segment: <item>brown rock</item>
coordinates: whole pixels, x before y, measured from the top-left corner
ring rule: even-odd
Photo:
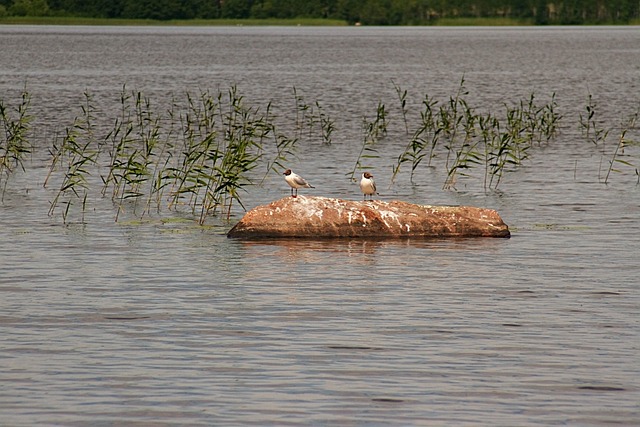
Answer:
[[[252,209],[229,231],[228,237],[249,239],[270,238],[332,238],[341,237],[364,238],[394,238],[417,237],[430,238],[457,237],[511,237],[508,227],[502,220],[496,211],[491,209],[461,206],[422,206],[399,201],[351,201],[332,198],[299,196],[285,198]]]

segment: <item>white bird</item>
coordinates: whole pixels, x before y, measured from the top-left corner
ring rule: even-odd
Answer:
[[[376,187],[374,179],[373,180],[373,175],[368,172],[363,173],[363,174],[359,184],[361,190],[364,195],[364,199],[365,201],[368,194],[373,201],[373,195],[378,194],[376,191]]]
[[[290,169],[288,169],[282,174],[285,175],[285,180],[291,188],[291,194],[293,198],[297,197],[297,188],[316,188],[311,185],[303,178],[295,173]],[[295,194],[293,193],[295,189]]]

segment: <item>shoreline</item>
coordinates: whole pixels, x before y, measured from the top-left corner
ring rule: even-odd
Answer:
[[[19,17],[13,16],[0,18],[0,25],[48,25],[71,26],[213,26],[359,26],[359,24],[354,25],[342,20],[309,18],[279,19],[207,19],[165,20],[102,18],[65,17]],[[443,18],[435,20],[433,24],[417,25],[402,25],[408,27],[419,27],[484,26],[489,27],[512,26],[530,26],[543,27],[550,26],[579,27],[596,26],[600,27],[611,26],[623,27],[640,25],[640,19],[627,24],[616,24],[608,23],[596,24],[588,23],[577,25],[538,25],[531,19],[491,18]]]

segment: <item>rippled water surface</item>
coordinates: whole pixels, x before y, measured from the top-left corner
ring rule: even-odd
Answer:
[[[380,145],[372,167],[385,198],[428,204],[462,204],[496,208],[512,231],[512,239],[371,241],[367,240],[247,242],[227,239],[225,233],[243,214],[238,208],[229,221],[217,217],[201,228],[189,217],[114,220],[114,210],[106,200],[93,200],[84,224],[63,225],[59,217],[47,217],[51,192],[41,187],[47,171],[46,148],[36,152],[8,182],[0,212],[0,425],[35,425],[637,425],[640,418],[640,266],[640,188],[631,165],[614,172],[606,186],[602,181],[622,121],[640,106],[640,32],[635,28],[212,28],[46,27],[4,26],[0,28],[0,98],[14,102],[25,85],[32,95],[32,111],[41,144],[79,115],[84,90],[91,92],[104,120],[117,104],[123,85],[142,91],[157,103],[188,92],[227,90],[232,84],[255,105],[293,103],[293,86],[311,102],[318,100],[336,122],[332,145],[302,140],[290,165],[317,186],[304,194],[359,199],[358,188],[345,177],[360,152],[362,115],[374,113],[377,101],[399,108],[394,83],[408,91],[411,106],[419,106],[425,93],[442,100],[455,93],[463,75],[473,108],[499,110],[503,103],[526,99],[533,91],[545,102],[555,92],[563,120],[562,131],[553,143],[534,148],[524,166],[506,175],[498,191],[486,192],[477,181],[461,181],[455,190],[442,191],[442,170],[420,167],[412,184],[405,174],[390,186],[391,167],[406,142],[390,140]],[[612,125],[610,146],[595,147],[581,136],[577,118],[591,92],[598,102],[601,120]],[[272,174],[262,186],[249,186],[242,199],[247,209],[289,195],[281,176]],[[622,158],[632,165],[640,165],[639,145],[629,144]],[[637,129],[629,131],[631,139],[640,140]]]

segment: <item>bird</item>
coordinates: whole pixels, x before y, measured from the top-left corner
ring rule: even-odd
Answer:
[[[290,169],[284,171],[283,175],[285,175],[285,180],[291,188],[291,197],[297,197],[297,192],[298,188],[316,188],[311,185],[303,178],[295,173]],[[295,194],[293,193],[295,189]]]
[[[364,195],[364,199],[365,201],[368,194],[372,200],[374,194],[378,194],[376,191],[376,187],[374,179],[372,174],[368,172],[364,172],[360,181],[359,185],[361,190]]]

